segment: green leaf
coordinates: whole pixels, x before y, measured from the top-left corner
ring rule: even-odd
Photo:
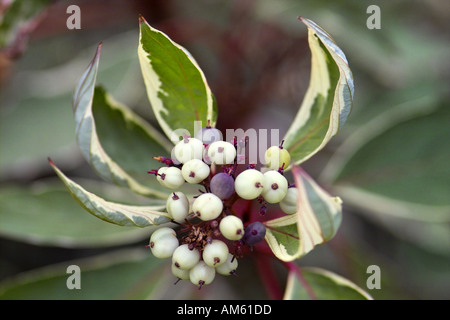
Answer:
[[[294,163],[299,164],[307,160],[325,146],[345,122],[351,110],[354,93],[353,77],[346,58],[344,54],[328,33],[312,21],[305,18],[299,18],[308,28],[308,40],[311,52],[311,73],[309,86],[299,110],[284,138],[284,146],[290,153]]]
[[[135,228],[126,228],[103,222],[87,214],[72,198],[60,181],[40,181],[26,187],[18,185],[5,185],[0,188],[0,235],[3,237],[37,245],[71,248],[101,247],[126,244],[140,240],[149,236],[149,231]],[[108,195],[114,198],[131,197],[121,190],[120,197],[116,194],[118,190],[112,190],[110,183],[107,190],[105,184],[96,181],[83,181],[91,188],[99,192],[107,191]]]
[[[331,159],[324,176],[324,180],[333,185],[333,190],[345,198],[347,203],[363,208],[369,212],[424,221],[445,222],[450,221],[450,168],[448,164],[450,157],[449,143],[450,139],[450,113],[447,103],[431,106],[419,104],[412,109],[410,104],[389,110],[354,132],[339,149],[338,153]]]
[[[152,157],[166,154],[170,152],[170,143],[144,120],[127,107],[115,101],[101,88],[95,85],[99,61],[101,45],[100,43],[94,58],[85,73],[80,80],[74,94],[73,105],[75,116],[77,141],[83,155],[98,175],[104,179],[130,189],[139,194],[166,198],[168,194],[147,186],[155,180],[148,178],[146,180],[138,179],[146,174],[149,168],[160,166]]]
[[[79,203],[82,207],[90,213],[98,218],[111,223],[123,226],[131,226],[144,227],[161,224],[170,221],[168,213],[160,211],[165,208],[165,205],[145,206],[126,205],[107,201],[96,195],[87,191],[63,174],[50,159],[49,162],[70,193]]]
[[[314,299],[323,300],[372,300],[372,297],[366,292],[350,281],[332,272],[317,268],[302,268],[300,274],[293,271],[289,272],[284,299],[287,300],[310,300]]]
[[[3,281],[0,285],[0,300],[77,300],[144,299],[153,297],[157,298],[164,290],[167,276],[162,276],[163,267],[162,260],[153,258],[148,250],[138,249],[126,249],[93,257],[77,260],[49,266],[23,273],[13,278]],[[67,268],[71,265],[77,265],[80,269],[80,279],[81,289],[68,289],[67,282],[72,274],[67,272]]]
[[[266,235],[266,240],[273,252],[280,260],[287,261],[291,261],[305,255],[309,252],[317,245],[325,242],[331,239],[336,233],[340,225],[342,217],[341,199],[337,197],[332,197],[319,186],[302,170],[295,165],[292,170],[294,175],[295,183],[299,193],[298,200],[298,212],[292,215],[288,215],[265,222],[267,228]]]
[[[173,130],[182,129],[188,130],[192,137],[195,133],[194,128],[194,121],[201,121],[203,127],[209,122],[211,126],[215,126],[217,115],[217,108],[215,99],[199,66],[187,50],[171,40],[168,36],[150,26],[143,17],[140,17],[140,37],[138,49],[138,54],[147,94],[155,115],[166,136],[173,141],[177,141],[180,135]]]

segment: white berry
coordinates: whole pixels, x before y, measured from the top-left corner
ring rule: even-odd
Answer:
[[[173,192],[168,198],[166,204],[166,209],[167,211],[175,221],[183,221],[188,216],[189,212],[189,202],[185,194],[181,192]]]
[[[192,184],[197,184],[199,183],[208,177],[210,173],[210,168],[206,163],[201,160],[197,159],[193,159],[186,162],[181,169],[183,178],[189,183]]]
[[[265,154],[265,158],[266,166],[270,168],[270,169],[277,170],[280,168],[286,169],[289,166],[291,159],[289,152],[285,149],[281,148],[278,146],[273,146],[266,150]]]
[[[190,276],[189,271],[191,270],[186,270],[178,268],[172,263],[171,268],[172,274],[176,277],[183,280],[189,280],[190,278]]]
[[[294,187],[290,187],[292,188],[288,188],[287,193],[283,200],[279,204],[282,211],[288,214],[295,214],[297,211],[297,209],[298,189]]]
[[[264,175],[259,171],[255,169],[247,169],[239,174],[236,178],[235,183],[235,190],[238,195],[242,198],[246,200],[251,200],[256,198],[262,193],[264,184]]]
[[[201,140],[194,138],[190,138],[186,137],[177,143],[173,149],[173,154],[176,159],[183,164],[193,159],[202,159],[203,155],[204,146]]]
[[[190,277],[190,281],[195,285],[199,286],[200,288],[205,285],[209,284],[214,281],[215,275],[216,273],[215,268],[209,266],[203,261],[201,261],[191,269],[189,273]]]
[[[231,240],[239,240],[243,237],[244,233],[244,229],[242,220],[239,218],[235,216],[231,215],[225,217],[221,220],[219,225],[219,229],[221,233],[226,239]]]
[[[161,185],[167,188],[172,189],[177,189],[181,187],[185,182],[185,181],[182,175],[181,170],[175,167],[160,167],[162,168],[158,169],[157,179]]]
[[[161,228],[154,232],[151,236],[149,246],[153,255],[158,258],[162,259],[171,257],[173,253],[177,248],[179,246],[179,242],[174,231],[169,228]]]
[[[230,275],[234,275],[238,266],[238,262],[236,258],[231,254],[228,254],[228,256],[226,262],[216,268],[216,272],[223,275],[227,276]]]
[[[204,127],[195,134],[195,138],[196,138],[202,141],[203,143],[208,145],[216,141],[220,141],[224,139],[223,138],[221,131],[213,127]]]
[[[176,233],[172,228],[166,227],[161,227],[153,232],[151,236],[150,241],[154,241],[163,236],[168,234],[174,236],[172,237],[176,237]]]
[[[262,196],[266,202],[271,203],[278,203],[286,196],[288,187],[288,183],[285,177],[279,172],[274,170],[271,170],[264,173],[264,187],[262,192]]]
[[[233,144],[225,141],[216,141],[209,145],[208,150],[208,160],[212,163],[214,163],[218,165],[233,164],[236,157],[236,150]]]
[[[195,248],[191,250],[188,244],[184,244],[180,246],[173,252],[172,258],[172,262],[176,267],[181,269],[188,270],[195,266],[200,260],[200,252]]]
[[[214,240],[210,243],[206,244],[203,251],[203,261],[208,265],[212,267],[217,267],[226,262],[229,252],[227,245],[223,241],[219,240]]]
[[[196,216],[198,216],[201,220],[206,221],[216,219],[222,212],[223,208],[223,204],[222,200],[215,195],[211,193],[204,193],[195,199],[192,206],[192,210]]]

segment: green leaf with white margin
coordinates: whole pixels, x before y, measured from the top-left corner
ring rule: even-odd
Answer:
[[[138,50],[139,59],[148,97],[160,126],[169,139],[176,142],[181,135],[173,131],[179,129],[187,129],[192,137],[195,133],[194,122],[201,121],[204,127],[209,121],[210,126],[215,126],[217,115],[217,107],[215,99],[208,85],[204,74],[198,64],[187,50],[173,41],[165,34],[149,25],[144,18],[140,16],[140,36]]]
[[[166,154],[170,154],[171,148],[170,142],[130,109],[113,100],[103,89],[95,85],[100,56],[101,44],[100,44],[92,61],[76,87],[73,99],[73,104],[76,126],[76,136],[78,144],[84,157],[99,176],[120,186],[128,188],[141,195],[165,198],[169,194],[148,186],[154,180],[137,180],[145,175],[148,170],[160,165],[152,157]]]
[[[311,20],[304,18],[299,18],[308,28],[308,40],[311,52],[311,69],[310,82],[303,101],[293,122],[284,137],[284,147],[290,152],[293,163],[300,164],[308,159],[324,147],[345,122],[351,110],[354,93],[353,77],[346,58],[343,52],[327,32]]]
[[[293,271],[289,272],[285,293],[283,299],[286,300],[373,300],[373,298],[366,292],[349,280],[329,271],[318,268],[301,268],[300,275]]]
[[[168,213],[160,211],[165,209],[165,205],[149,206],[140,206],[126,205],[107,201],[96,195],[87,191],[63,174],[50,159],[48,160],[60,179],[63,181],[66,187],[75,200],[77,200],[82,207],[90,213],[98,218],[111,223],[123,226],[128,226],[145,227],[165,223],[171,220]]]
[[[270,220],[265,222],[267,229],[265,239],[275,255],[281,260],[286,261],[291,261],[300,258],[309,252],[317,245],[325,242],[331,239],[336,233],[340,225],[342,217],[342,202],[340,198],[336,197],[332,197],[326,192],[298,166],[294,166],[292,169],[298,193],[297,213]]]

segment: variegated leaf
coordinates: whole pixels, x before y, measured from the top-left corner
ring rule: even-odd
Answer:
[[[337,197],[332,197],[327,193],[299,167],[293,166],[293,173],[296,186],[298,190],[298,210],[296,214],[288,215],[265,222],[267,229],[266,236],[266,240],[273,252],[280,260],[287,261],[291,261],[305,255],[309,252],[317,245],[325,242],[331,239],[336,233],[341,222],[341,199]]]
[[[172,136],[174,130],[181,129],[188,130],[191,136],[195,134],[194,129],[194,121],[201,121],[203,127],[209,122],[210,126],[215,126],[217,115],[217,108],[215,99],[208,85],[204,74],[197,63],[188,51],[173,41],[162,32],[150,26],[143,17],[140,17],[140,37],[138,49],[138,54],[147,94],[155,115],[161,127],[169,139],[174,141],[179,135]]]
[[[365,291],[349,280],[332,272],[318,268],[302,268],[300,275],[298,273],[291,271],[288,276],[285,294],[283,298],[285,300],[373,300],[373,298]],[[302,281],[298,280],[300,276]]]
[[[145,176],[148,169],[153,169],[158,163],[151,157],[170,153],[171,143],[129,108],[115,101],[101,88],[95,85],[99,61],[101,45],[99,45],[93,60],[79,82],[74,94],[73,104],[76,126],[76,139],[83,155],[99,176],[106,180],[130,189],[139,194],[163,198],[167,197],[167,193],[162,191],[157,187],[149,187],[150,181],[145,182],[137,176]]]
[[[300,164],[308,159],[324,147],[345,122],[351,110],[354,93],[353,77],[346,58],[343,52],[327,32],[311,20],[304,18],[299,18],[308,28],[308,40],[311,52],[311,67],[310,82],[303,101],[295,118],[284,138],[284,146],[290,153],[294,164]]]
[[[62,173],[51,160],[48,160],[58,176],[64,183],[70,193],[80,204],[87,211],[98,218],[111,223],[123,226],[131,226],[144,227],[161,224],[170,221],[168,213],[161,211],[165,209],[165,205],[145,206],[140,206],[126,205],[107,201],[96,195],[87,191]]]

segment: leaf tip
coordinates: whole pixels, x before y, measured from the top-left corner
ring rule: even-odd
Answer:
[[[142,22],[146,22],[146,21],[142,14],[139,14],[138,17],[139,24],[144,23]]]
[[[97,47],[96,55],[95,55],[96,57],[100,55],[98,54],[100,54],[103,43],[103,41],[99,42],[99,43]],[[95,58],[94,59],[95,61]]]
[[[54,167],[55,165],[51,158],[49,157],[47,157],[47,159],[50,164],[50,165]]]

